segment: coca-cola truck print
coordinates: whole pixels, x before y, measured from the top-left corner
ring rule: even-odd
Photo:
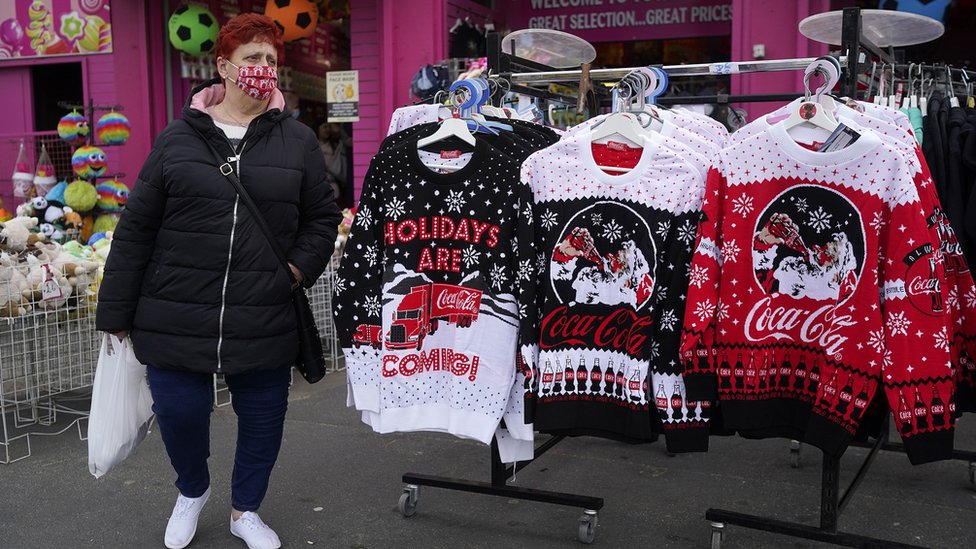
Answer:
[[[353,335],[353,344],[357,349],[362,345],[369,345],[376,349],[382,348],[382,326],[378,325],[362,324],[357,327]]]
[[[412,287],[410,291],[401,301],[393,315],[393,320],[386,341],[386,348],[394,349],[422,348],[424,337],[435,332],[440,321],[451,323],[459,327],[470,327],[477,319],[479,314],[482,291],[455,285],[432,283]]]

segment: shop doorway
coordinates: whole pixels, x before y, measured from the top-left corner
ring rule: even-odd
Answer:
[[[71,179],[71,147],[56,135],[47,133],[57,129],[58,122],[68,111],[57,103],[84,104],[84,92],[82,66],[80,62],[69,63],[43,64],[30,67],[34,128],[37,133],[37,155],[42,144],[46,147],[56,169],[58,180]]]

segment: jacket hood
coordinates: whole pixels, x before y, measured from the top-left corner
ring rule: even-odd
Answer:
[[[199,132],[209,137],[218,131],[206,109],[219,103],[223,100],[226,92],[222,79],[218,77],[203,83],[192,90],[183,111],[183,119]],[[267,111],[255,119],[254,129],[259,134],[263,134],[289,117],[282,110],[285,105],[283,94],[276,88],[273,92],[269,102]]]

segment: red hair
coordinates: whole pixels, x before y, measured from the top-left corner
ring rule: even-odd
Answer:
[[[277,61],[280,66],[284,59],[284,45],[281,29],[267,16],[254,13],[244,13],[230,19],[227,23],[222,26],[217,37],[215,52],[216,56],[228,59],[233,52],[241,45],[255,41],[271,43],[277,51]]]

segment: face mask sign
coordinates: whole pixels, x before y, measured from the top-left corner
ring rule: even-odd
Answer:
[[[238,76],[235,82],[238,87],[246,94],[254,99],[262,101],[268,99],[277,85],[277,73],[275,68],[267,65],[259,66],[247,66],[241,67],[228,60],[227,63],[238,69]]]

